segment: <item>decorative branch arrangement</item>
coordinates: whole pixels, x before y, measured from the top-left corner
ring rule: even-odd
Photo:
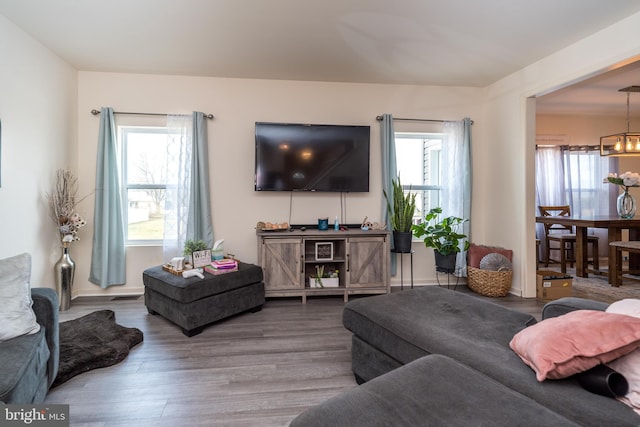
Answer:
[[[78,203],[84,199],[77,200],[78,184],[78,179],[74,174],[67,170],[59,169],[56,174],[56,182],[54,192],[46,194],[49,203],[51,216],[56,225],[62,241],[65,247],[71,242],[79,239],[77,234],[79,229],[86,225],[86,221],[75,211]]]

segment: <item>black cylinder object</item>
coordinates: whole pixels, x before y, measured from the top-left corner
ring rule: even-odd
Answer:
[[[584,372],[576,374],[578,381],[583,388],[593,393],[609,397],[616,397],[625,395],[628,390],[628,383],[623,375],[605,365],[601,364]]]

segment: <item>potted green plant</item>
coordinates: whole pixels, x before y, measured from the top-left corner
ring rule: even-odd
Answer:
[[[439,220],[437,219],[442,212],[442,207],[437,207],[430,210],[425,217],[425,221],[412,227],[413,234],[418,238],[422,238],[426,247],[430,247],[434,249],[436,264],[436,270],[443,272],[450,273],[455,270],[456,255],[463,250],[467,251],[470,245],[466,235],[459,232],[460,226],[469,220],[453,216],[446,217]]]
[[[207,244],[202,240],[186,240],[184,246],[183,254],[187,257],[189,262],[192,263],[192,256],[193,252],[200,251],[208,249]]]
[[[393,234],[394,244],[394,251],[406,253],[411,251],[413,217],[415,212],[416,204],[415,200],[416,194],[410,192],[405,194],[399,175],[397,180],[392,180],[392,195],[391,199],[384,189],[383,191],[386,201]]]

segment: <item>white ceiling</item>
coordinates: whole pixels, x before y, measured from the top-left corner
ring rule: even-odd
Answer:
[[[640,10],[640,0],[365,0],[108,0],[0,0],[0,13],[79,70],[94,71],[316,81],[467,86],[483,87]]]
[[[543,114],[576,114],[599,115],[626,115],[627,109],[627,93],[618,90],[632,86],[640,86],[640,61],[639,61],[580,82],[537,98],[536,111]],[[640,116],[640,93],[630,93],[630,105],[629,112],[631,116]]]

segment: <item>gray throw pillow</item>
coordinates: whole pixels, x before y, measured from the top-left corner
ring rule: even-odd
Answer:
[[[512,262],[505,256],[501,254],[497,253],[492,253],[483,257],[481,261],[479,266],[481,270],[502,271],[512,271]]]
[[[13,257],[0,260],[0,308],[0,342],[6,341],[19,336],[38,332],[40,328],[32,308],[32,302],[30,288],[31,258],[29,254],[25,253]]]

